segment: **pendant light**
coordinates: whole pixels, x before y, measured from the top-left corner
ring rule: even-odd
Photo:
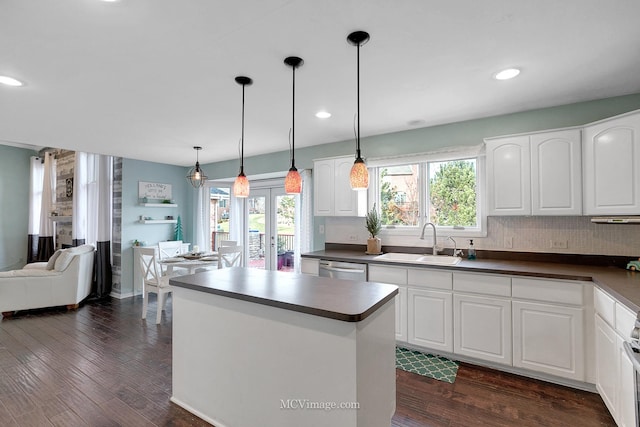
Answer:
[[[203,186],[205,182],[208,178],[204,172],[200,167],[198,157],[198,152],[203,148],[199,146],[194,146],[193,149],[196,150],[197,158],[195,166],[190,169],[186,177],[193,187],[198,188]]]
[[[292,113],[291,148],[291,167],[289,170],[284,183],[286,194],[301,194],[302,180],[300,174],[295,166],[295,70],[304,64],[303,58],[293,56],[285,58],[284,63],[292,68],[292,72],[293,76],[292,81]]]
[[[234,79],[238,84],[242,85],[242,122],[241,145],[241,157],[239,174],[234,183],[233,190],[235,197],[244,198],[249,197],[250,188],[250,184],[248,179],[244,173],[243,156],[244,158],[244,121],[245,99],[245,86],[253,83],[251,78],[243,76],[239,76]]]
[[[357,47],[357,121],[356,144],[356,159],[350,171],[350,185],[353,190],[367,190],[369,183],[369,174],[365,163],[361,156],[360,143],[360,78],[360,46],[368,42],[370,37],[368,33],[363,31],[356,31],[348,35],[347,39],[349,43]]]

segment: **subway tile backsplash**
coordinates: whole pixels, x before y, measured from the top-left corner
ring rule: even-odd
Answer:
[[[475,247],[480,250],[490,250],[528,252],[547,252],[573,254],[606,255],[640,257],[640,224],[593,224],[590,217],[489,217],[487,221],[488,237],[473,237]],[[368,237],[364,224],[364,218],[343,217],[327,217],[325,224],[325,243],[365,244]],[[432,247],[431,238],[423,240],[418,239],[418,233],[402,236],[381,235],[383,245],[415,247]],[[458,247],[464,249],[468,246],[468,237],[455,237]],[[438,245],[442,247],[453,247],[452,243],[443,236],[438,236]],[[512,247],[508,247],[509,240]]]

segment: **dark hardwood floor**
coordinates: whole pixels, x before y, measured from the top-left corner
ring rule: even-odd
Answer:
[[[111,300],[84,304],[77,311],[51,310],[23,313],[0,322],[0,426],[168,426],[203,426],[208,424],[170,402],[171,384],[171,302],[160,326],[154,324],[155,302],[151,306],[149,321],[140,320],[141,297],[121,301]],[[488,369],[463,364],[453,385],[397,370],[397,408],[392,427],[455,426],[609,426],[615,425],[598,395],[579,391]]]

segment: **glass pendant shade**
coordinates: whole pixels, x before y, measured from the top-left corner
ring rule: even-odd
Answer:
[[[234,196],[240,198],[247,198],[250,193],[250,184],[248,179],[245,174],[241,172],[236,179],[234,183],[233,188]]]
[[[351,169],[350,174],[350,185],[353,190],[366,190],[369,185],[369,173],[366,165],[362,159],[358,158],[354,163]]]
[[[193,187],[196,188],[202,187],[208,178],[208,177],[200,167],[198,159],[195,166],[190,169],[186,177]],[[197,152],[203,148],[201,147],[193,147]]]
[[[285,178],[284,187],[285,185],[285,192],[288,194],[297,194],[301,193],[302,185],[302,178],[297,169],[291,168]]]

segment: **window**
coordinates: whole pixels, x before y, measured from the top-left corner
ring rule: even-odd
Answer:
[[[396,158],[388,160],[375,160],[370,162],[371,176],[374,178],[369,193],[371,204],[375,203],[379,210],[385,234],[404,234],[419,233],[419,228],[431,221],[443,235],[478,236],[485,235],[484,219],[482,215],[482,161],[477,152],[471,154],[467,151],[457,153],[453,152],[435,155],[420,155],[409,158]]]

